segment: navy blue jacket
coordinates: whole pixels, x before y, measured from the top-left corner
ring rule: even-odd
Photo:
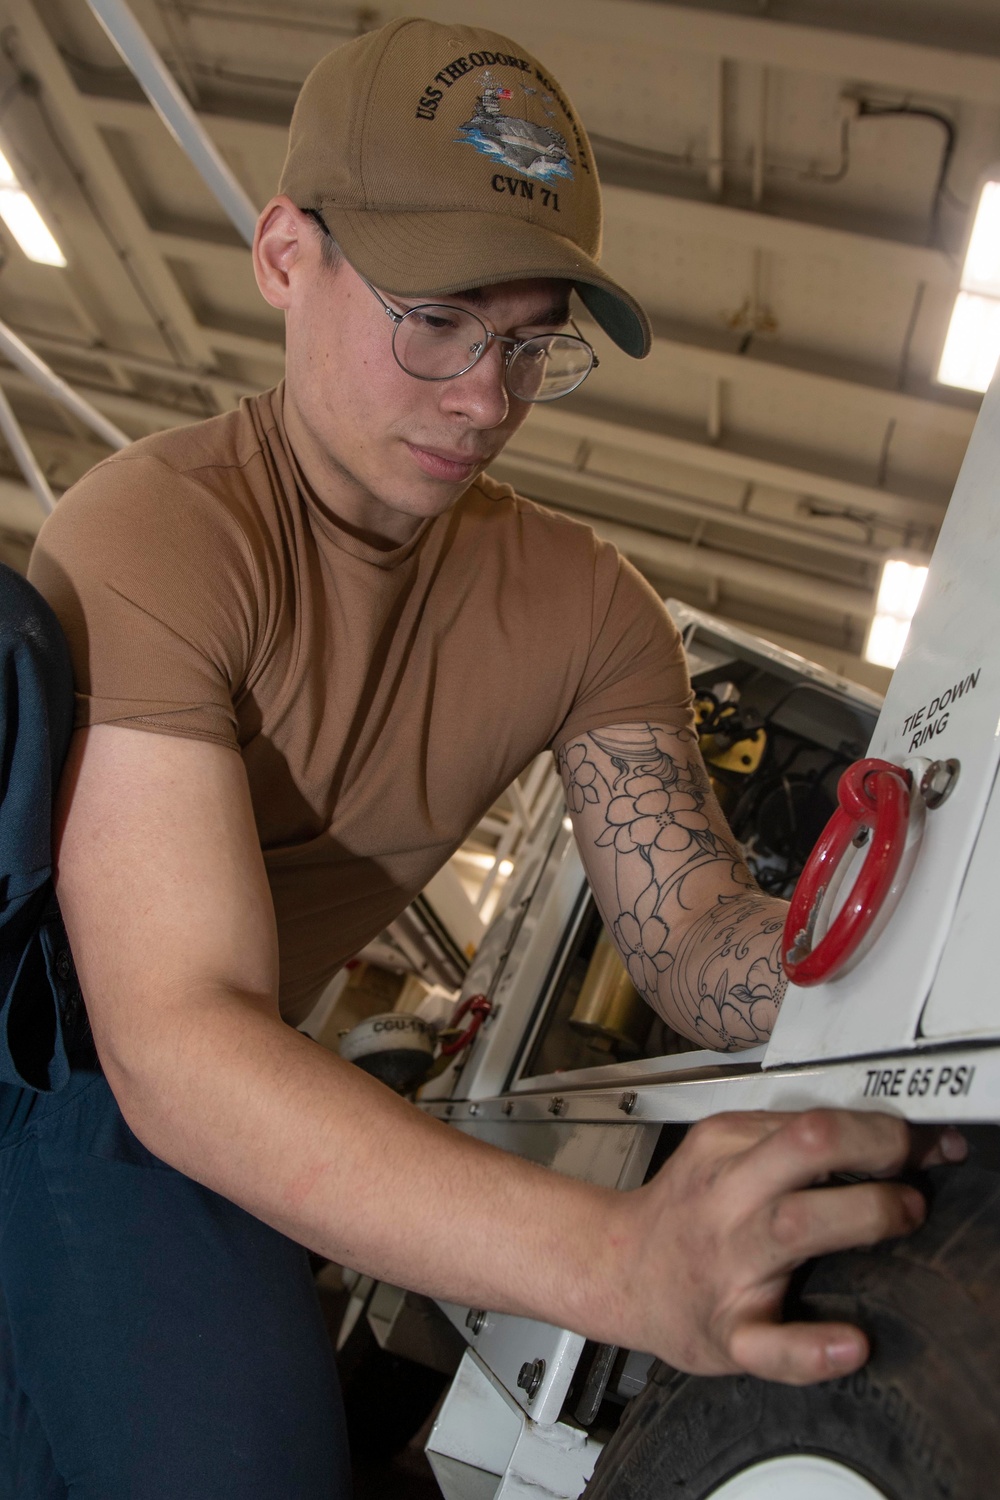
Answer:
[[[55,615],[34,588],[20,575],[0,563],[0,673],[3,677],[0,710],[0,1081],[47,1091],[61,1088],[69,1075],[60,1021],[79,998],[69,949],[52,888],[52,815],[56,788],[72,730],[73,688],[69,652]]]

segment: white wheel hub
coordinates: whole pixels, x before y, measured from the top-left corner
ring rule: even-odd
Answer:
[[[830,1459],[808,1454],[779,1456],[756,1464],[734,1476],[712,1493],[711,1500],[885,1500],[884,1493],[855,1471]]]

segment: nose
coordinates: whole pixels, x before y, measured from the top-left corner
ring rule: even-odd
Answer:
[[[486,352],[471,369],[442,385],[442,408],[452,414],[463,416],[475,427],[486,430],[501,425],[509,413],[509,398],[505,381],[504,346],[491,340]]]

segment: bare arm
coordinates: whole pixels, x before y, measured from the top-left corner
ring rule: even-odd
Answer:
[[[242,761],[222,747],[108,726],[77,735],[63,784],[58,889],[102,1063],[129,1126],[151,1151],[279,1229],[342,1263],[430,1294],[555,1322],[599,1340],[654,1352],[683,1368],[712,1373],[746,1368],[772,1379],[807,1382],[856,1368],[868,1353],[864,1335],[844,1324],[778,1325],[784,1289],[793,1267],[812,1254],[906,1232],[923,1216],[922,1200],[911,1189],[883,1182],[814,1191],[831,1171],[892,1173],[902,1166],[910,1146],[905,1125],[884,1115],[724,1115],[695,1128],[651,1184],[623,1195],[556,1175],[439,1124],[279,1021],[276,1002],[277,962],[273,916]]]
[[[595,898],[637,989],[675,1030],[706,1047],[729,1050],[755,1045],[769,1037],[785,986],[780,964],[780,940],[787,906],[757,889],[736,847],[709,784],[694,733],[652,724],[627,724],[576,736],[560,753],[559,761],[580,847]]]
[[[490,1149],[432,1119],[281,1021],[277,1009],[277,947],[273,911],[241,758],[222,746],[114,727],[99,727],[76,736],[63,786],[64,826],[58,852],[58,892],[103,1068],[129,1125],[150,1150],[289,1235],[338,1261],[392,1281],[471,1303],[536,1313],[549,1306],[556,1317],[578,1324],[589,1279],[586,1257],[606,1265],[613,1250],[603,1207],[615,1195],[571,1181]],[[579,1225],[579,1247],[564,1226]]]

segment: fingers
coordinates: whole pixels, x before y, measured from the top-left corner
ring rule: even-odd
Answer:
[[[848,1173],[866,1176],[889,1176],[902,1170],[909,1160],[911,1141],[908,1125],[897,1117],[880,1113],[818,1108],[801,1114],[784,1115],[780,1128],[761,1136],[737,1168],[744,1182],[762,1201],[811,1186],[834,1173]]]
[[[967,1158],[969,1149],[966,1139],[956,1127],[948,1126],[942,1129],[923,1127],[913,1129],[910,1165],[922,1169],[940,1165],[960,1163]]]
[[[729,1352],[733,1361],[741,1370],[765,1380],[793,1385],[803,1385],[836,1378],[853,1372],[865,1364],[869,1356],[868,1340],[860,1329],[844,1324],[833,1323],[821,1324],[749,1322],[738,1326],[729,1340]]]
[[[786,1195],[759,1214],[759,1270],[764,1274],[785,1273],[806,1260],[819,1255],[863,1247],[911,1233],[923,1223],[928,1208],[922,1195],[910,1185],[884,1182],[871,1182],[843,1187],[811,1189]]]

